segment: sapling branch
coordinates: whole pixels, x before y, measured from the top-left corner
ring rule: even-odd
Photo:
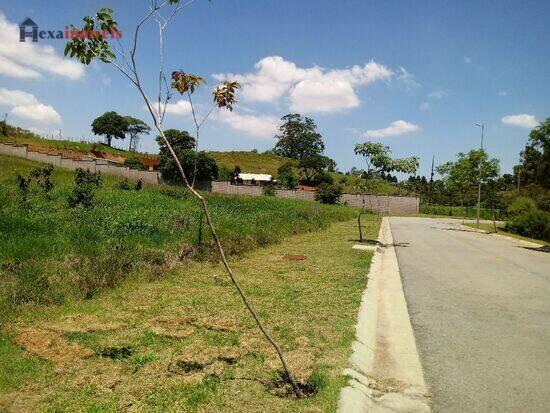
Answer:
[[[293,376],[281,349],[268,330],[258,316],[252,304],[241,287],[228,262],[222,245],[212,219],[205,199],[194,187],[196,172],[196,163],[192,183],[188,178],[177,155],[165,134],[162,125],[167,103],[170,97],[168,85],[164,108],[161,107],[162,83],[164,77],[163,66],[162,38],[164,29],[175,13],[182,8],[191,4],[193,0],[181,5],[178,0],[166,0],[159,5],[157,1],[153,0],[149,11],[138,23],[135,30],[133,44],[130,54],[130,62],[123,58],[129,67],[131,74],[126,71],[124,67],[117,63],[113,54],[109,50],[109,45],[105,39],[101,38],[98,42],[101,49],[111,53],[113,59],[101,59],[106,63],[111,63],[134,85],[142,97],[153,120],[154,126],[167,148],[175,162],[184,185],[198,201],[206,219],[209,229],[214,240],[219,257],[225,269],[245,306],[260,330],[276,352],[281,362],[284,371],[285,377],[291,385],[297,397],[302,397],[302,393]],[[160,16],[158,11],[168,4],[175,4],[176,8],[167,19],[162,18],[162,22],[158,21],[160,40],[159,90],[156,108],[143,88],[137,69],[136,57],[140,28],[154,15]],[[211,109],[202,121],[198,123],[191,98],[191,94],[196,86],[202,83],[202,78],[192,75],[186,75],[181,72],[174,72],[180,75],[174,79],[184,81],[178,84],[181,88],[177,88],[180,93],[188,93],[197,132],[197,146],[199,129],[212,111]],[[235,90],[241,86],[236,82],[226,82],[214,90],[214,100],[217,107],[232,110],[232,105],[236,102]],[[88,52],[88,44],[78,39],[72,39],[65,50],[65,53],[77,58],[87,65],[91,59],[81,59],[82,55]],[[116,23],[111,18],[112,23],[116,28]],[[79,42],[78,47],[72,47]],[[91,45],[98,48],[97,44]],[[123,48],[119,52],[123,53]]]

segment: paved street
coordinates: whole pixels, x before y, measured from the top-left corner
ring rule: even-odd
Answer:
[[[457,221],[441,219],[409,218],[390,218],[391,226],[410,316],[427,383],[431,388],[433,399],[433,410],[438,412],[550,412],[550,253],[531,250],[518,242],[469,231],[459,226]]]

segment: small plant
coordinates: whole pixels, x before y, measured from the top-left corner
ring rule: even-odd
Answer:
[[[23,204],[24,202],[25,204],[27,200],[29,187],[31,183],[31,177],[25,177],[20,174],[17,174],[18,186],[19,192],[21,195]]]
[[[268,196],[274,196],[276,195],[275,190],[275,186],[273,182],[271,181],[263,187],[263,195]]]
[[[81,168],[77,168],[75,172],[74,181],[75,185],[69,197],[68,201],[71,208],[75,208],[81,205],[84,209],[89,209],[93,207],[94,189],[101,186],[102,182],[100,172],[90,172],[89,170],[85,170]]]
[[[136,183],[135,188],[133,188],[137,191],[140,191],[143,187],[143,182],[140,178]]]
[[[325,183],[321,183],[317,188],[315,194],[315,200],[319,201],[325,204],[338,204],[342,195],[342,188],[338,185]]]
[[[51,176],[53,172],[54,168],[53,164],[49,163],[45,166],[40,168],[36,168],[31,171],[30,174],[31,177],[36,179],[38,186],[43,189],[44,193],[47,194],[53,189],[53,183],[51,179]]]
[[[129,190],[131,189],[130,185],[128,181],[128,179],[124,179],[123,181],[119,182],[118,187],[119,189],[124,190]]]

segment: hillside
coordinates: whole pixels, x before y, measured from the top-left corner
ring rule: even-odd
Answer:
[[[90,143],[66,140],[44,139],[33,133],[22,129],[8,126],[9,137],[0,136],[0,142],[24,144],[28,144],[30,149],[45,152],[53,151],[62,153],[65,157],[78,158],[84,155],[89,155],[92,151],[101,152],[107,157],[117,161],[134,156],[131,152],[107,146],[101,143]],[[209,151],[208,153],[216,162],[219,168],[231,172],[237,164],[243,172],[254,173],[266,173],[276,177],[278,168],[287,162],[297,165],[295,160],[268,153],[259,153],[255,151]],[[329,173],[334,178],[334,182],[342,185],[345,193],[356,193],[360,192],[357,187],[366,185],[368,193],[388,195],[400,194],[405,195],[410,193],[384,180],[373,179],[367,182],[362,178],[351,176],[338,172]],[[154,158],[157,154],[142,153],[138,155]],[[297,176],[299,171],[295,166],[294,171]]]

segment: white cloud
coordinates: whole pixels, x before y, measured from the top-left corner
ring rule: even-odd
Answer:
[[[398,120],[393,122],[387,127],[382,129],[374,130],[367,130],[363,135],[363,137],[368,138],[381,138],[401,135],[415,132],[420,130],[419,126],[409,122],[402,120]]]
[[[276,116],[263,115],[241,114],[234,111],[222,110],[214,114],[213,118],[217,121],[221,122],[238,131],[254,136],[262,138],[273,138],[277,131],[280,121]]]
[[[465,58],[464,56],[464,61],[466,64],[470,64],[472,61],[471,57],[466,56]]]
[[[535,128],[539,123],[536,119],[534,115],[524,114],[519,114],[515,115],[510,115],[502,117],[501,121],[504,124],[517,127],[529,129]]]
[[[38,79],[42,77],[44,72],[63,76],[72,80],[80,79],[84,74],[84,68],[80,63],[66,59],[56,52],[52,46],[48,45],[40,45],[29,41],[23,42],[19,42],[19,30],[18,25],[9,21],[1,11],[0,13],[0,75],[22,79]]]
[[[498,92],[498,96],[502,96],[503,97],[508,95],[508,92],[503,90],[502,90]]]
[[[403,67],[399,67],[399,74],[396,78],[405,85],[407,89],[418,88],[416,87],[421,87],[421,84],[414,79],[416,78]]]
[[[16,116],[22,119],[28,120],[40,123],[53,124],[61,124],[61,117],[55,110],[52,106],[42,104],[38,102],[38,104],[29,105],[25,106],[17,106],[12,109],[11,113]]]
[[[166,106],[166,112],[167,114],[171,114],[185,116],[190,115],[192,112],[190,102],[185,100],[181,99],[174,103],[168,103]]]
[[[329,70],[316,66],[305,68],[301,68],[279,56],[270,56],[262,59],[255,65],[256,72],[243,74],[222,73],[212,75],[218,81],[229,79],[238,80],[243,86],[241,94],[243,100],[274,103],[282,97],[288,97],[290,109],[306,112],[335,112],[359,106],[359,100],[355,92],[358,87],[382,80],[389,80],[392,75],[391,69],[373,61],[361,66],[356,65],[350,68]]]
[[[422,111],[426,111],[430,109],[431,107],[430,103],[428,102],[423,102],[419,107],[420,110]]]
[[[57,111],[51,106],[42,104],[35,96],[27,92],[16,90],[11,90],[3,88],[0,88],[0,105],[7,106],[12,108],[10,112],[13,116],[39,124],[53,125],[57,125],[61,124],[61,117]]]
[[[442,99],[448,96],[448,94],[446,91],[442,90],[437,90],[428,94],[428,98],[437,100]]]

